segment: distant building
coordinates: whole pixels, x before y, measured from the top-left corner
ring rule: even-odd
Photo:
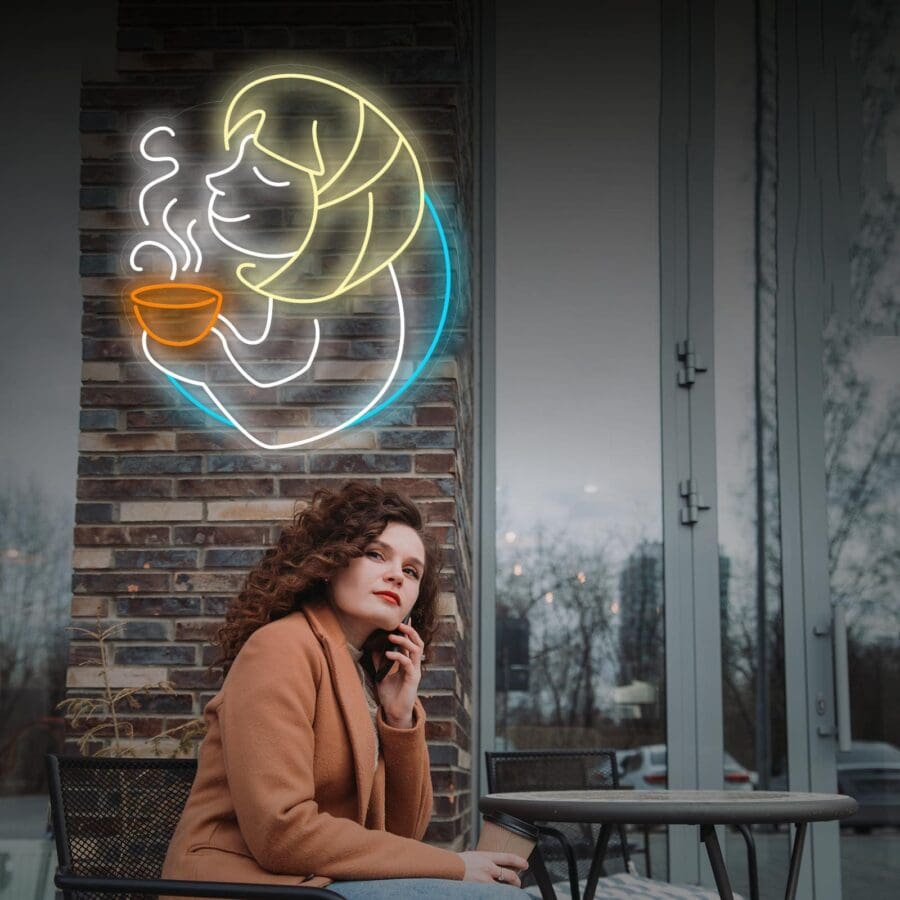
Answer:
[[[658,541],[642,541],[624,562],[619,579],[619,686],[628,685],[638,681],[660,686],[664,677],[664,612],[662,543]],[[719,594],[723,629],[727,624],[728,600],[731,571],[731,558],[719,552]]]
[[[729,592],[731,572],[731,562],[730,557],[724,555],[720,548],[719,557],[719,590],[721,625],[721,632],[724,636],[727,632],[727,627],[729,623]]]
[[[619,579],[619,685],[626,685],[638,681],[660,686],[664,662],[663,574],[662,543],[657,541],[644,541],[631,553],[622,568]]]

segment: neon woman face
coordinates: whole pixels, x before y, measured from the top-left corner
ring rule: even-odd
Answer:
[[[228,166],[206,176],[205,181],[210,193],[207,215],[211,230],[223,244],[242,254],[263,259],[289,259],[304,241],[311,226],[315,200],[315,187],[312,174],[287,165],[259,149],[252,133],[240,140],[235,158]]]

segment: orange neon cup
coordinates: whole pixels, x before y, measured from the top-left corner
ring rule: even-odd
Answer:
[[[198,343],[209,334],[220,312],[223,299],[222,293],[205,285],[181,282],[167,282],[142,286],[131,290],[130,296],[137,321],[146,333],[157,342],[172,347],[185,347]]]

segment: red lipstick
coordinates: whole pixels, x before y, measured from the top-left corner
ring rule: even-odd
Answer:
[[[390,600],[394,604],[400,606],[400,600],[399,596],[395,593],[391,591],[377,591],[376,594]]]

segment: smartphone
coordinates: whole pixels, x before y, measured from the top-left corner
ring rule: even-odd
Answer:
[[[380,683],[390,672],[394,666],[399,664],[393,659],[383,659],[382,665],[376,669],[374,661],[373,651],[379,651],[382,655],[389,649],[401,649],[387,639],[389,633],[378,628],[366,641],[364,647],[365,653],[361,663],[376,683]],[[410,612],[403,618],[401,625],[409,622],[412,613]],[[404,635],[399,627],[390,633]]]

